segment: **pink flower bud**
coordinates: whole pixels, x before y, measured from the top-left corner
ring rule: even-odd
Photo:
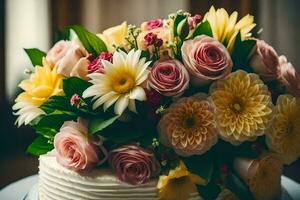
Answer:
[[[150,21],[146,22],[145,28],[146,30],[150,30],[161,27],[163,26],[163,22],[162,19],[154,19],[152,20],[148,20]]]
[[[70,100],[70,104],[73,106],[77,106],[80,102],[81,99],[79,95],[78,94],[74,94],[71,98]]]

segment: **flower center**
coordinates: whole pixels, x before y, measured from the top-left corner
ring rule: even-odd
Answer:
[[[112,87],[115,92],[120,93],[122,94],[127,93],[134,87],[135,83],[134,78],[129,74],[122,74],[115,80],[113,80]]]
[[[238,99],[239,100],[235,100],[231,106],[231,110],[235,113],[241,113],[243,109],[243,102],[242,101]]]
[[[196,122],[195,118],[191,116],[187,117],[184,121],[184,125],[188,128],[193,128],[195,126]]]

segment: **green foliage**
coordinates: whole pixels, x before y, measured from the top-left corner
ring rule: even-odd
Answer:
[[[42,136],[40,136],[36,138],[31,145],[27,148],[27,152],[34,155],[38,156],[46,153],[50,151],[54,148],[52,143],[49,143],[49,140],[46,138]]]
[[[198,175],[203,178],[209,183],[212,177],[212,176],[214,169],[214,162],[213,153],[214,152],[210,151],[200,156],[198,155],[197,155],[185,158],[184,157],[184,161],[186,165],[190,172],[191,172]]]
[[[200,36],[198,35],[203,35],[203,34],[208,36],[213,37],[213,35],[211,27],[209,22],[207,21],[203,21],[205,22],[202,22],[199,24],[198,25],[195,29],[195,31],[193,33],[193,37]]]
[[[197,186],[197,189],[199,193],[201,196],[202,197],[206,200],[215,200],[220,192],[221,190],[220,186],[217,183],[211,182],[210,181],[207,185],[203,186]]]
[[[177,28],[180,22],[184,20],[185,18],[186,20],[186,16],[182,14],[178,13],[175,18],[174,21],[173,30],[174,36],[177,36],[178,35]]]
[[[110,125],[116,121],[119,117],[120,116],[113,116],[115,117],[103,118],[98,118],[94,120],[91,120],[89,124],[89,132],[90,134],[94,134],[102,130]]]
[[[76,25],[72,25],[74,26],[70,26],[67,30],[67,35],[69,38],[75,34],[71,31],[74,31],[75,32],[82,44],[88,52],[94,55],[94,56],[98,56],[101,52],[106,51],[107,51],[107,48],[104,42],[96,35],[95,34],[88,31],[84,28],[82,26]]]
[[[234,64],[233,71],[237,70],[238,69],[242,69],[248,72],[252,72],[252,70],[249,66],[248,63],[254,49],[256,45],[256,40],[252,39],[243,40],[242,42],[240,31],[236,38],[235,45],[234,43],[234,48],[232,54],[232,59]]]
[[[231,173],[227,175],[225,182],[225,186],[238,196],[240,199],[247,200],[254,200],[254,199],[250,190],[249,191],[249,187],[238,177],[234,174]]]
[[[31,48],[29,49],[24,49],[30,59],[33,66],[42,66],[42,61],[43,57],[47,56],[46,55],[46,53],[36,48]]]
[[[183,40],[188,36],[189,32],[189,26],[187,18],[186,18],[180,22],[177,27],[177,33],[180,39]]]
[[[67,79],[64,79],[63,82],[63,89],[66,96],[71,97],[75,94],[79,94],[77,95],[82,96],[82,94],[90,85],[91,87],[91,83],[88,82],[77,77],[71,77]]]

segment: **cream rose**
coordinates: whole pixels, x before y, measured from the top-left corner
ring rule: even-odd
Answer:
[[[111,53],[115,51],[115,47],[124,47],[126,44],[125,36],[126,37],[128,33],[128,26],[126,21],[121,24],[117,26],[112,27],[107,29],[101,34],[97,34],[99,38],[100,37],[103,40],[107,47],[109,52],[111,52]]]
[[[60,40],[50,49],[46,56],[46,60],[54,65],[65,56],[67,52],[71,45],[71,41],[68,41]]]
[[[54,146],[57,153],[57,161],[63,166],[72,170],[80,172],[86,171],[91,169],[97,165],[105,161],[107,157],[107,153],[103,146],[98,141],[98,145],[88,134],[87,126],[85,121],[79,118],[77,122],[72,121],[68,121],[64,123],[59,132],[55,135],[54,142]],[[100,155],[103,159],[101,162],[99,159]],[[103,155],[101,155],[101,150]]]
[[[219,42],[213,38],[209,37],[205,35],[200,35],[192,40],[188,40],[184,42],[181,50],[182,52],[182,58],[185,66],[189,72],[191,76],[191,82],[195,85],[203,85],[208,83],[211,81],[222,79],[226,77],[231,71],[233,64],[229,53],[226,48]]]

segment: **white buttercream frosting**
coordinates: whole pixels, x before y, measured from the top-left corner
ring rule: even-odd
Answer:
[[[100,200],[104,199],[111,200],[154,200],[158,199],[156,186],[157,182],[156,178],[147,183],[142,185],[132,185],[119,181],[118,179],[110,169],[97,169],[85,174],[80,174],[65,168],[57,163],[55,155],[52,152],[46,155],[40,156],[39,161],[40,161],[39,170],[39,194],[40,200]],[[190,200],[202,200],[197,193],[191,195]]]

